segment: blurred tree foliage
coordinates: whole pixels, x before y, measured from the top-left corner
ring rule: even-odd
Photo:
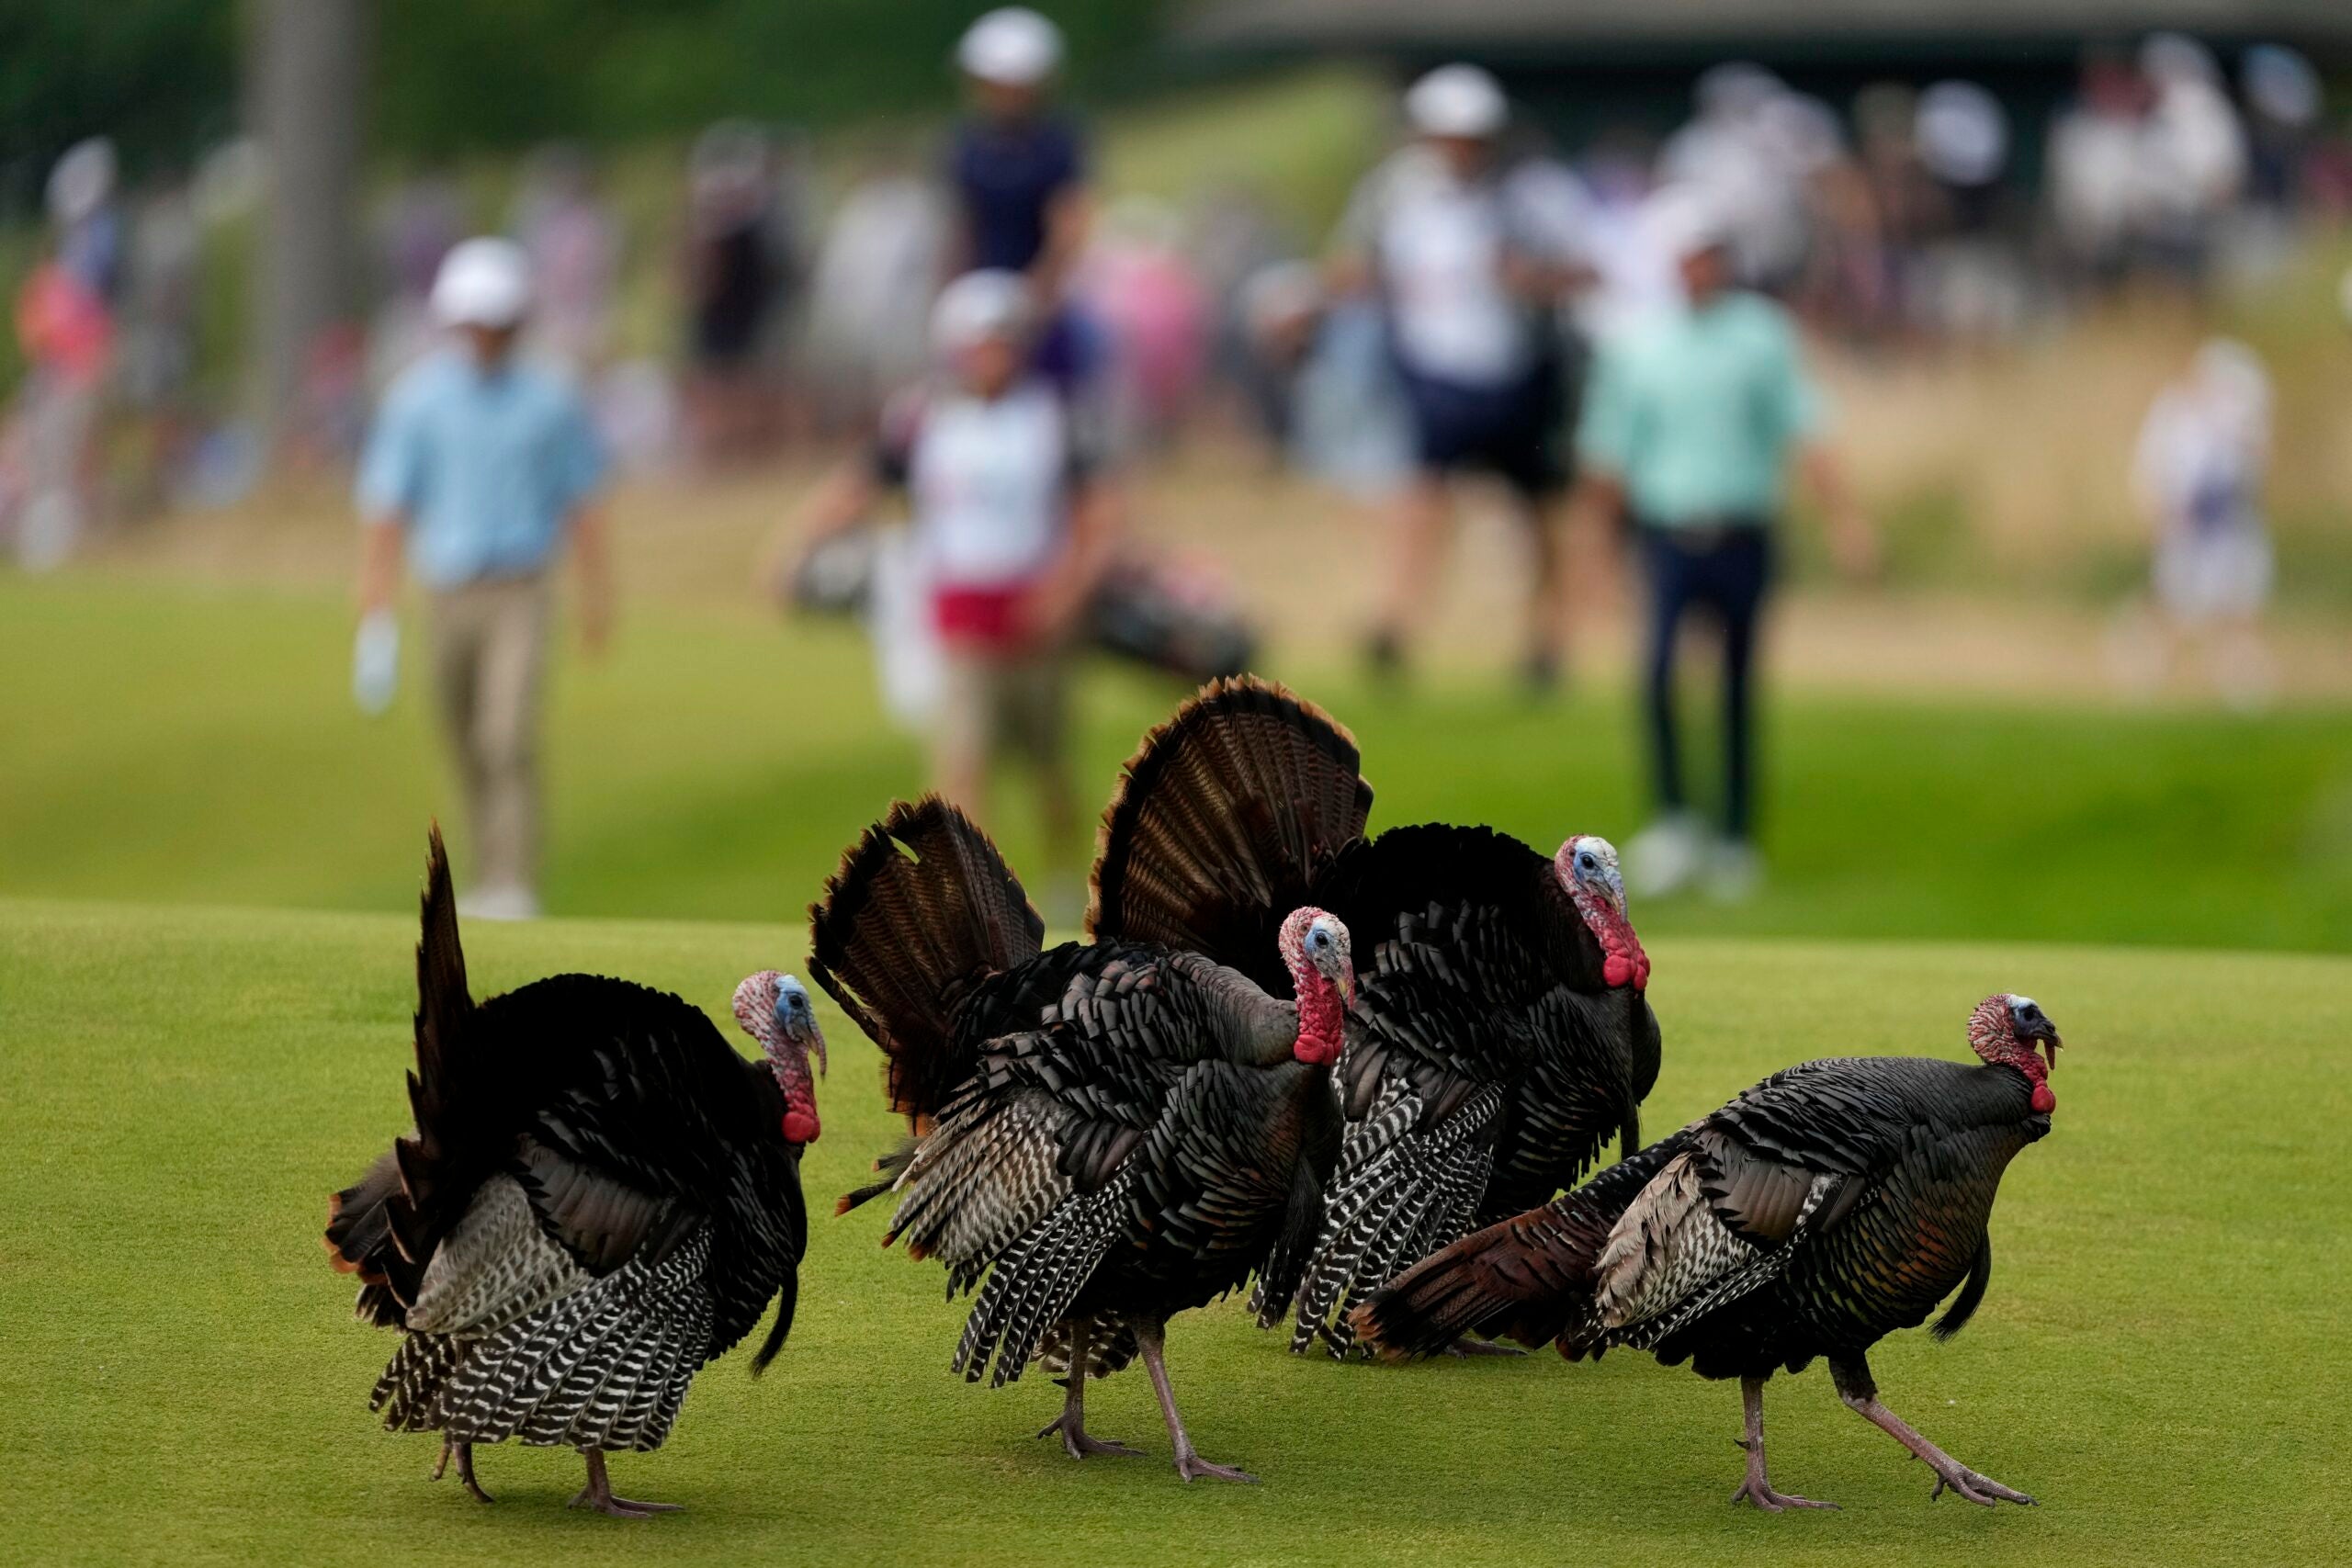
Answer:
[[[205,143],[234,127],[239,6],[221,0],[0,0],[0,206],[19,208],[38,201],[51,161],[75,140],[101,132],[114,136],[133,170],[187,161]]]
[[[378,147],[391,152],[435,157],[560,136],[608,143],[690,130],[731,115],[824,124],[939,107],[955,90],[949,58],[955,40],[988,0],[385,0],[378,34]],[[1164,0],[1095,0],[1057,5],[1045,5],[1069,37],[1072,89],[1090,96],[1128,89],[1152,74]]]
[[[565,137],[609,145],[687,131],[733,114],[821,125],[939,108],[953,99],[949,55],[956,37],[989,0],[377,0],[370,147],[395,159],[435,159]],[[252,0],[0,0],[0,199],[16,206],[36,197],[49,162],[71,141],[100,131],[115,136],[132,171],[180,163],[235,125],[241,25]],[[1169,69],[1155,51],[1170,0],[1047,0],[1044,6],[1069,36],[1071,89],[1098,100],[1153,83]]]

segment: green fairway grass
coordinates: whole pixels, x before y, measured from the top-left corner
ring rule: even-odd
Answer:
[[[2297,709],[2255,720],[2208,713],[1797,694],[1767,711],[1766,896],[1734,911],[1687,899],[1636,908],[1645,933],[1891,936],[2352,950],[2352,718],[2341,710]],[[125,573],[0,578],[0,891],[18,896],[393,911],[408,904],[421,826],[436,811],[451,828],[462,878],[466,845],[423,696],[413,634],[409,688],[386,720],[360,719],[347,696],[350,614],[338,594],[309,589],[175,585]],[[560,914],[760,920],[797,919],[856,830],[923,779],[918,747],[878,716],[864,640],[845,626],[782,625],[744,605],[639,608],[605,664],[567,660],[559,676],[546,752],[552,795],[547,901]],[[1575,830],[1624,837],[1640,824],[1635,726],[1617,678],[1558,702],[1528,704],[1498,678],[1453,672],[1401,695],[1367,691],[1352,674],[1292,667],[1276,647],[1264,666],[1332,708],[1360,736],[1379,825],[1426,819],[1490,822],[1545,845]],[[1183,692],[1177,684],[1103,669],[1087,682],[1080,705],[1084,794],[1106,798],[1118,763]],[[1014,798],[1000,816],[1015,864],[1035,865],[1030,815]]]
[[[2341,1341],[2352,1222],[2335,1190],[2352,1120],[2352,961],[2080,947],[1814,943],[1680,937],[1654,943],[1667,1059],[1645,1123],[1662,1133],[1790,1061],[1857,1051],[1959,1055],[1966,1008],[1996,987],[2034,993],[2067,1035],[2053,1134],[2011,1168],[1994,1223],[1996,1267],[1987,1304],[1951,1345],[1898,1335],[1872,1358],[1890,1404],[1969,1463],[2043,1500],[2034,1511],[1928,1502],[1928,1474],[1837,1403],[1823,1370],[1773,1382],[1768,1399],[1773,1480],[1846,1511],[1768,1517],[1726,1505],[1739,1471],[1737,1392],[1628,1353],[1574,1368],[1551,1356],[1370,1369],[1288,1357],[1232,1303],[1175,1322],[1170,1367],[1204,1453],[1261,1473],[1261,1488],[1179,1483],[1143,1376],[1120,1374],[1090,1398],[1090,1425],[1148,1453],[1074,1463],[1035,1438],[1060,1397],[1042,1375],[1001,1392],[965,1386],[945,1371],[962,1308],[943,1303],[940,1269],[878,1249],[879,1212],[831,1219],[831,1202],[891,1140],[873,1048],[823,1005],[834,1061],[805,1177],[816,1215],[796,1331],[769,1376],[752,1382],[740,1351],[699,1379],[666,1450],[613,1461],[623,1494],[685,1503],[685,1514],[633,1524],[567,1512],[577,1457],[502,1446],[480,1456],[493,1508],[424,1479],[435,1445],[378,1431],[364,1399],[393,1337],[358,1325],[317,1241],[326,1198],[404,1126],[413,918],[56,903],[0,899],[0,1470],[10,1490],[0,1555],[6,1562],[502,1563],[2291,1563],[2339,1560],[2351,1531]],[[757,966],[801,966],[797,927],[563,921],[465,932],[478,995],[571,967],[673,987],[721,1019],[733,983]],[[2029,873],[1993,867],[2019,899],[2048,896]]]

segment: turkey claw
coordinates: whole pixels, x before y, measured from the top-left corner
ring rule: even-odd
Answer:
[[[1938,1500],[1947,1488],[1967,1501],[1990,1507],[2003,1500],[2022,1506],[2039,1506],[2036,1499],[1962,1466],[1955,1464],[1949,1470],[1938,1467],[1936,1483],[1930,1494],[1930,1501]]]
[[[592,1488],[584,1487],[570,1501],[569,1507],[588,1508],[616,1518],[643,1519],[662,1512],[683,1511],[684,1505],[632,1500],[608,1495],[598,1496]]]
[[[1729,1499],[1735,1506],[1746,1500],[1766,1513],[1777,1514],[1791,1508],[1826,1509],[1836,1511],[1840,1507],[1836,1503],[1778,1493],[1768,1484],[1758,1482],[1743,1482]],[[1745,1443],[1736,1439],[1736,1446],[1746,1447]]]
[[[1073,1424],[1064,1416],[1056,1419],[1036,1435],[1040,1438],[1058,1434],[1067,1453],[1072,1460],[1082,1460],[1091,1455],[1139,1457],[1141,1450],[1117,1441],[1095,1438],[1086,1432],[1081,1426]]]
[[[1180,1476],[1188,1483],[1197,1478],[1204,1477],[1251,1484],[1259,1484],[1259,1478],[1236,1467],[1215,1464],[1201,1459],[1196,1455],[1185,1455],[1179,1458],[1176,1464]]]
[[[462,1443],[445,1438],[444,1445],[430,1478],[435,1482],[443,1480],[453,1454],[458,1461],[458,1476],[464,1488],[478,1501],[484,1504],[492,1504],[495,1500],[480,1486],[473,1469],[470,1443]]]

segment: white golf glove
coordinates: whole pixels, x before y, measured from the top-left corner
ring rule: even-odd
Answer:
[[[397,692],[400,635],[396,614],[386,608],[369,613],[361,619],[355,645],[352,682],[353,697],[363,714],[372,716],[387,712]]]

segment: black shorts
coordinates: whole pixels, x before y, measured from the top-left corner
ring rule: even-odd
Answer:
[[[1547,358],[1511,382],[1476,387],[1398,367],[1414,427],[1417,463],[1424,472],[1440,475],[1476,470],[1495,474],[1530,500],[1550,496],[1561,489],[1566,478],[1561,452],[1564,419],[1563,382],[1559,367]]]

